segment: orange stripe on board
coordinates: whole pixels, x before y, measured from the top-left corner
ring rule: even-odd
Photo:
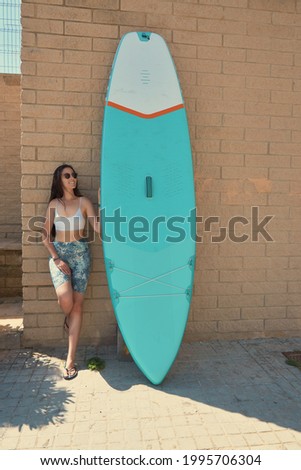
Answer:
[[[109,106],[120,110],[134,115],[142,118],[149,119],[155,118],[175,111],[184,108],[184,104],[181,104],[167,108],[163,110],[154,113],[148,114],[142,113],[138,111],[131,109],[110,101],[108,101],[107,106]]]

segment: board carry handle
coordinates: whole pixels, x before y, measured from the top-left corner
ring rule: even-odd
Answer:
[[[146,179],[146,197],[148,198],[152,198],[153,196],[152,178],[151,176],[147,176]]]

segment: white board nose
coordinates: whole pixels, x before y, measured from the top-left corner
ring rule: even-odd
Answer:
[[[173,61],[166,44],[162,37],[154,33],[140,33],[134,32],[126,34],[122,39],[117,54],[118,59],[115,63],[114,73],[108,88],[107,102],[113,103],[118,107],[133,111],[135,113],[143,115],[151,115],[156,114],[179,105],[183,105],[183,100],[179,83],[176,75]]]

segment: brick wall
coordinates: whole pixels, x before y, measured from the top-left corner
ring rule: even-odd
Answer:
[[[21,243],[15,240],[8,238],[0,240],[0,299],[3,299],[5,297],[22,297],[22,258]]]
[[[176,1],[138,0],[23,0],[22,13],[23,39],[22,64],[22,191],[24,238],[23,243],[23,284],[25,316],[25,343],[58,342],[62,339],[62,320],[48,272],[47,255],[43,246],[26,242],[27,224],[31,215],[44,215],[53,170],[62,161],[72,162],[79,172],[82,191],[96,203],[97,197],[100,141],[104,99],[110,69],[118,41],[125,32],[136,30],[156,31],[164,36],[174,57],[187,107],[193,151],[198,212],[203,218],[199,226],[199,234],[204,240],[198,244],[194,294],[185,340],[301,335],[301,254],[300,250],[301,110],[301,0],[180,0]],[[115,334],[115,323],[105,277],[101,246],[98,241],[93,246],[94,264],[86,299],[83,341],[112,341]],[[265,227],[273,241],[269,241],[260,233],[256,237],[256,228],[267,215],[274,217]]]
[[[0,74],[0,248],[1,246],[1,239],[14,238],[21,240],[21,202],[20,187],[21,173],[20,148],[20,76]]]

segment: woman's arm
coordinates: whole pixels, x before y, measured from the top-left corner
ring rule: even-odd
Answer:
[[[84,200],[84,208],[85,214],[91,226],[96,233],[100,234],[100,222],[99,217],[95,212],[93,205],[89,199],[85,197]]]
[[[70,275],[71,271],[67,263],[60,259],[56,251],[51,238],[51,233],[54,221],[55,211],[55,204],[52,200],[48,206],[46,213],[46,218],[44,223],[43,232],[44,237],[43,242],[44,246],[46,247],[54,261],[55,265],[65,274]]]
[[[55,208],[52,200],[48,205],[46,213],[46,217],[43,228],[43,243],[49,252],[52,258],[57,258],[58,256],[56,251],[53,245],[51,237],[51,232],[53,227],[54,219]]]

